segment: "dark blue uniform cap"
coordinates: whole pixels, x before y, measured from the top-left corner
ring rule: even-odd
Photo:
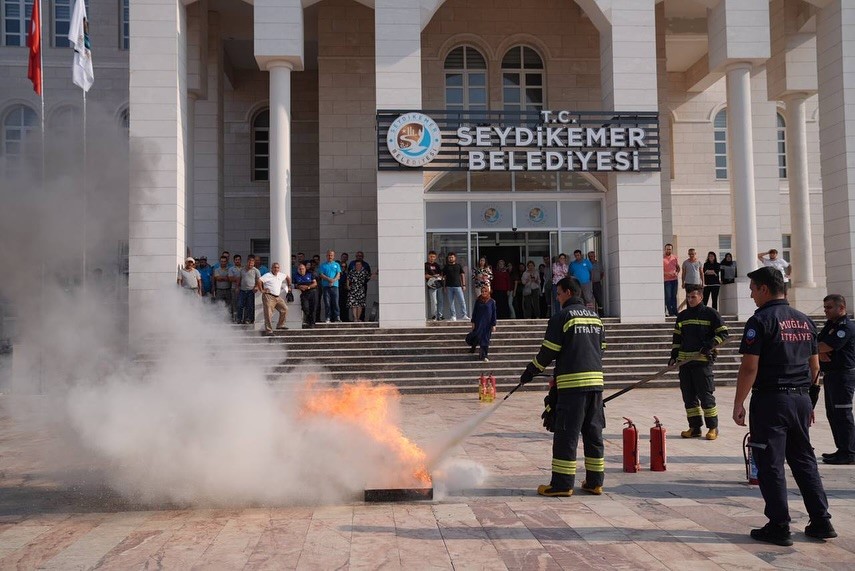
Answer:
[[[765,285],[773,292],[785,292],[785,284],[782,273],[778,270],[772,267],[764,266],[747,274],[747,277],[753,281],[759,286]]]

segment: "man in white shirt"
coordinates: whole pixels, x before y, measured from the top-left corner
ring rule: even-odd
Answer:
[[[767,252],[762,252],[758,253],[757,258],[764,266],[771,267],[780,271],[783,276],[785,288],[785,293],[788,292],[790,285],[791,264],[779,256],[779,251],[775,249],[771,249]]]
[[[185,258],[185,265],[183,268],[179,267],[178,270],[177,284],[187,291],[191,291],[200,296],[202,295],[201,282],[201,275],[195,268],[195,260],[191,257]]]
[[[285,325],[287,314],[287,306],[284,300],[282,299],[281,294],[287,294],[290,288],[291,281],[288,275],[280,272],[280,263],[273,263],[271,267],[271,271],[263,275],[260,279],[261,285],[265,327],[265,335],[272,335],[273,331],[271,318],[273,310],[279,311],[279,316],[276,330],[288,330]]]

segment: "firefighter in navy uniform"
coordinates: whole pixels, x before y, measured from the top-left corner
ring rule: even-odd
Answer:
[[[581,294],[581,286],[575,278],[565,277],[556,284],[557,297],[562,309],[550,318],[540,351],[521,375],[520,384],[528,383],[554,361],[555,385],[545,399],[544,426],[554,433],[551,483],[537,487],[538,495],[571,497],[575,481],[577,444],[581,432],[584,446],[586,477],[581,486],[582,490],[595,495],[602,495],[605,468],[602,432],[605,424],[602,394],[603,388],[602,356],[605,344],[603,323],[596,312],[586,307]]]
[[[690,361],[680,366],[679,373],[680,387],[689,424],[689,429],[680,433],[683,438],[701,437],[701,426],[705,423],[708,430],[706,440],[715,440],[718,435],[718,414],[714,392],[715,388],[712,367],[714,359],[714,347],[724,342],[728,335],[728,330],[718,312],[702,303],[703,290],[701,286],[690,286],[687,290],[687,308],[678,314],[673,335],[673,342],[669,366],[682,361]]]
[[[853,394],[855,394],[855,323],[846,316],[846,299],[841,295],[833,294],[824,297],[824,311],[828,320],[818,336],[820,365],[824,375],[826,413],[837,450],[833,453],[823,453],[823,462],[829,464],[855,464],[855,419],[853,419]]]
[[[809,317],[790,307],[785,297],[785,288],[782,273],[771,267],[764,267],[749,273],[751,296],[758,308],[746,324],[740,347],[742,359],[738,373],[733,418],[737,425],[744,426],[746,413],[743,403],[750,391],[750,444],[757,467],[760,490],[765,501],[765,514],[770,521],[762,528],[750,530],[752,539],[784,546],[792,545],[784,463],[785,458],[801,493],[810,521],[804,533],[813,538],[825,539],[838,536],[831,524],[827,500],[809,437],[813,409],[808,390],[819,369],[815,326]]]

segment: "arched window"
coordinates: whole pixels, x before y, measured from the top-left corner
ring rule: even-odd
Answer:
[[[468,46],[460,46],[451,51],[446,58],[444,65],[445,73],[445,90],[446,110],[487,110],[487,65],[484,56],[475,48]]]
[[[776,113],[777,123],[777,151],[778,163],[779,179],[787,179],[786,136],[786,125],[785,120],[781,113]]]
[[[15,160],[24,153],[28,137],[38,129],[38,116],[35,111],[30,108],[23,105],[16,105],[7,112],[3,119],[3,154],[7,161]]]
[[[715,163],[715,175],[717,180],[725,180],[728,178],[727,161],[727,118],[726,109],[723,109],[716,114],[714,121]]]
[[[253,173],[252,180],[259,181],[269,181],[269,131],[270,117],[269,110],[266,109],[257,113],[252,121],[252,165]]]
[[[78,134],[82,135],[82,110],[78,107],[71,105],[66,105],[53,112],[49,117],[49,129],[52,134],[67,136]]]
[[[505,110],[542,110],[544,105],[544,66],[542,58],[534,49],[526,46],[515,46],[506,53],[502,61],[503,105]]]
[[[28,25],[30,20],[33,6],[33,0],[2,0],[3,10],[2,16],[3,26],[3,45],[8,46],[26,46]]]

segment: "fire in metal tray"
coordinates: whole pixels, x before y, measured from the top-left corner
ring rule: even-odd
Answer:
[[[368,489],[364,490],[364,502],[399,502],[408,501],[433,500],[433,487],[429,488],[402,488],[380,489]]]

